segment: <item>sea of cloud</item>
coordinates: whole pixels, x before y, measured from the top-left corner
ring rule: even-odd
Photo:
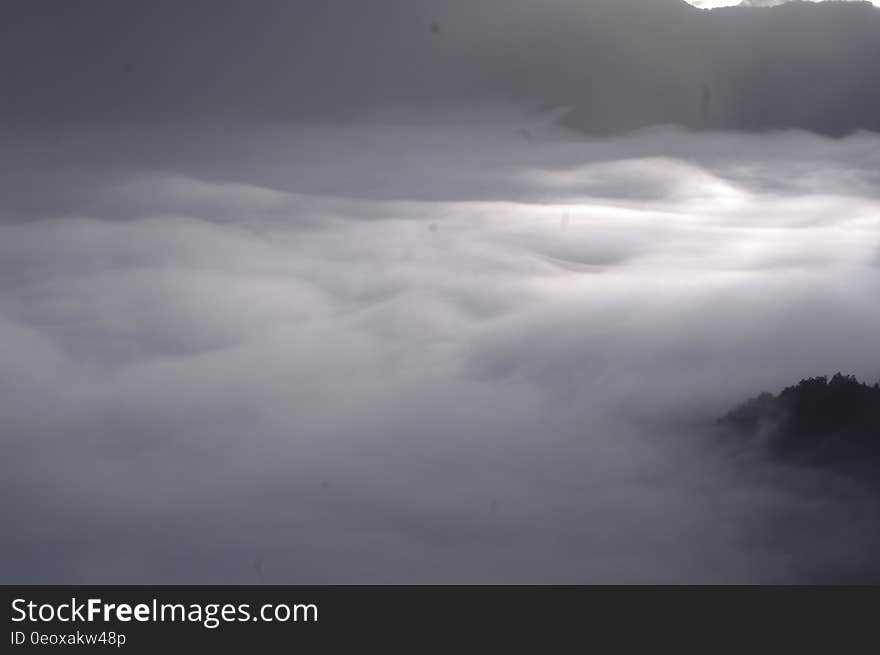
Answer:
[[[873,381],[880,378],[880,135],[861,134],[835,141],[803,133],[695,134],[664,127],[614,139],[590,139],[557,129],[544,120],[507,118],[493,121],[137,128],[8,135],[0,166],[0,428],[4,582],[204,582],[353,583],[376,582],[773,582],[878,579],[879,513],[874,497],[844,479],[779,466],[722,443],[711,421],[745,398],[810,376],[843,370]]]

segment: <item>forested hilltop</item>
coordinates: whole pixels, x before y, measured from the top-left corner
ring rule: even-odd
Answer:
[[[821,377],[806,379],[776,395],[765,393],[742,404],[720,420],[720,425],[727,430],[749,438],[760,439],[777,456],[797,462],[843,468],[871,473],[880,471],[880,384],[869,385],[861,382],[854,377],[838,373],[831,378]]]

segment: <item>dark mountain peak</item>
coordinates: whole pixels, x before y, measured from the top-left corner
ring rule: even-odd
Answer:
[[[880,469],[880,384],[869,385],[861,382],[854,376],[838,373],[830,378],[824,376],[805,379],[796,385],[785,388],[777,395],[764,393],[744,403],[719,420],[719,424],[729,431],[750,438],[760,438],[767,443],[775,454],[807,463],[832,466],[845,465],[867,466],[874,470]]]

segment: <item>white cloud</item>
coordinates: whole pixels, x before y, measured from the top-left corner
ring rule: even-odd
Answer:
[[[700,8],[715,8],[740,5],[741,4],[751,4],[754,6],[773,6],[783,4],[792,0],[744,0],[716,0],[686,0],[691,4]],[[863,0],[807,0],[812,2],[833,1],[865,1]],[[867,0],[872,2],[876,6],[880,6],[880,1],[876,0]]]
[[[4,495],[28,506],[28,517],[9,505],[2,519],[15,527],[2,574],[7,581],[254,581],[253,559],[264,555],[266,576],[276,582],[393,582],[782,581],[859,571],[878,544],[859,535],[863,505],[801,500],[792,487],[764,478],[759,462],[745,469],[684,425],[710,419],[751,393],[841,369],[876,379],[880,362],[872,361],[880,320],[878,136],[860,135],[839,142],[798,133],[756,136],[692,134],[660,129],[617,140],[584,140],[540,126],[524,141],[513,124],[407,128],[386,126],[273,128],[212,140],[212,159],[187,163],[176,153],[200,151],[199,135],[137,135],[147,146],[123,166],[58,162],[41,169],[46,179],[78,178],[82,184],[47,186],[39,207],[6,206],[0,233],[0,408],[5,444]],[[127,152],[131,134],[88,135],[93,152]],[[779,517],[791,528],[777,539],[767,537]],[[78,137],[57,142],[61,152],[77,152]],[[5,157],[26,160],[30,149],[12,146]],[[265,144],[245,159],[240,142]]]

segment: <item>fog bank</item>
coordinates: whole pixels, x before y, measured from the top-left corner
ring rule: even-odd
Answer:
[[[0,575],[5,582],[176,583],[778,582],[877,579],[877,501],[845,479],[772,465],[717,440],[710,423],[745,397],[812,375],[842,370],[876,381],[880,278],[880,138],[866,133],[835,141],[795,131],[752,137],[656,129],[617,139],[586,139],[510,110],[505,120],[426,123],[315,124],[66,131],[10,137],[2,158],[0,224],[0,434],[4,443],[2,520],[8,527]]]

